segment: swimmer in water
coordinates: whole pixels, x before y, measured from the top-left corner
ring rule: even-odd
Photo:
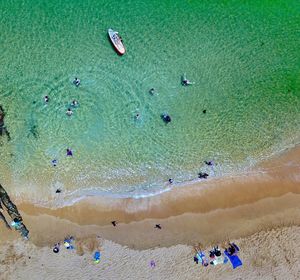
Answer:
[[[167,114],[162,114],[161,117],[164,122],[167,123],[171,122],[171,117]]]
[[[79,86],[81,82],[80,79],[79,80],[76,76],[73,81],[73,83],[77,88]]]
[[[49,98],[46,94],[46,96],[44,96],[44,102],[47,103],[49,102]]]
[[[76,107],[78,106],[78,101],[74,99],[71,103],[71,106]]]
[[[73,112],[69,107],[66,112],[67,115],[70,116],[74,113]]]
[[[183,86],[193,85],[194,83],[187,79],[185,73],[182,77],[181,82]]]
[[[154,95],[155,91],[154,87],[153,89],[152,87],[149,91],[150,96],[151,95]]]

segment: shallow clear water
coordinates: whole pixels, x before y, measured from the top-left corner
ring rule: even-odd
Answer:
[[[6,124],[12,138],[9,143],[4,136],[0,138],[1,172],[3,182],[9,185],[14,193],[40,202],[47,197],[55,197],[55,189],[61,187],[65,196],[72,197],[98,193],[128,196],[154,193],[164,189],[169,177],[178,183],[195,179],[200,170],[206,171],[212,176],[223,176],[245,170],[256,162],[285,147],[300,141],[300,26],[299,1],[223,1],[217,3],[206,1],[72,1],[27,0],[23,1],[0,1],[0,54],[0,101],[6,112]],[[127,52],[122,58],[116,54],[108,40],[106,30],[111,27],[118,30],[123,37]],[[79,104],[71,118],[65,115],[66,110],[73,99],[77,99]],[[180,78],[184,72],[196,84],[189,87],[181,87]],[[172,122],[166,125],[159,116],[165,112],[171,114]],[[204,166],[203,160],[214,160],[217,164],[213,170]],[[72,85],[73,76],[77,76],[83,81],[79,89]],[[73,158],[67,158],[65,150],[69,147],[75,152]],[[158,93],[152,96],[147,92],[154,86]],[[43,98],[46,94],[51,98],[46,106]],[[53,158],[59,160],[55,169],[51,164]],[[134,117],[138,112],[141,116],[138,121]]]

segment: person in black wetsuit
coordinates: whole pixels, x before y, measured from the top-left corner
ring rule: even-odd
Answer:
[[[207,178],[209,175],[207,173],[203,172],[199,172],[198,174],[198,178],[203,179],[207,179]]]
[[[155,228],[160,229],[162,229],[160,224],[156,224],[155,227]]]
[[[116,227],[117,223],[117,221],[113,221],[111,222],[114,227]]]
[[[209,166],[213,166],[213,161],[204,161],[205,164]]]
[[[167,114],[162,114],[161,117],[163,121],[167,124],[167,123],[171,122],[171,117]]]

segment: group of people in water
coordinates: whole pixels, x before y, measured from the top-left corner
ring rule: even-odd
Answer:
[[[186,78],[186,77],[185,73],[181,78],[181,83],[183,86],[187,86],[195,84],[196,83],[192,82]],[[163,122],[167,124],[171,122],[172,120],[170,115],[166,113],[162,113],[164,114],[161,114],[161,118],[163,121]],[[155,88],[151,88],[149,91],[150,96],[151,95],[155,95],[156,91]],[[140,119],[140,113],[138,113],[135,115],[135,119]],[[205,112],[206,114],[206,109]],[[204,111],[203,112],[204,114]]]
[[[73,114],[73,112],[72,108],[76,108],[79,104],[77,100],[75,98],[70,104],[69,108],[67,109],[66,114],[68,116],[72,116]],[[81,83],[80,79],[79,79],[76,77],[75,77],[72,83],[78,88]],[[45,96],[44,97],[44,102],[47,104],[50,100],[49,96],[47,95]]]

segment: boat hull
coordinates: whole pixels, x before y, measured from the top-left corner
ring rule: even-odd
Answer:
[[[119,33],[111,29],[108,29],[108,36],[114,48],[119,55],[123,55],[126,51],[125,47],[120,36],[117,34]]]

